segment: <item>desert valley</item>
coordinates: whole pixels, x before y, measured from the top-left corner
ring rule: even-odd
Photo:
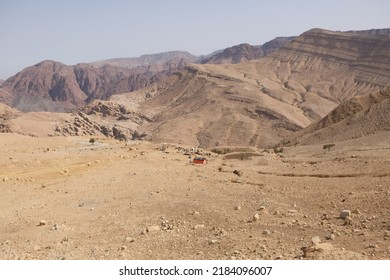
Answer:
[[[67,65],[54,61],[44,61],[29,67],[0,83],[0,259],[390,259],[390,29],[342,32],[319,29],[311,29],[296,37],[279,37],[260,46],[244,44],[218,51],[206,56],[196,56],[180,51]],[[194,157],[206,157],[206,164],[194,164]]]

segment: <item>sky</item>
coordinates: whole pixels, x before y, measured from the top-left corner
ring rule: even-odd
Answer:
[[[376,28],[390,28],[390,0],[355,1],[351,0],[301,0],[187,0],[56,0],[0,0],[0,79],[6,79],[27,67],[48,59],[62,62],[69,65],[119,57],[136,57],[141,55],[176,50],[187,51],[195,55],[204,55],[220,49],[244,43],[260,45],[278,36],[290,36],[299,35],[312,28],[322,28],[336,31],[361,30]]]

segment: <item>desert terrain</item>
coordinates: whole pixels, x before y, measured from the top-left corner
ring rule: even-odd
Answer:
[[[286,147],[283,151],[250,147],[218,148],[212,151],[200,150],[209,159],[206,165],[195,165],[189,162],[188,152],[193,147],[174,144],[165,144],[142,141],[119,141],[106,138],[96,139],[95,143],[89,143],[89,137],[46,137],[40,138],[9,133],[0,136],[0,189],[2,193],[0,219],[0,259],[390,259],[390,222],[389,218],[390,184],[390,152],[389,131],[377,134],[337,143],[329,151],[321,145]],[[342,219],[339,214],[344,210],[351,210],[349,217]]]
[[[243,44],[200,57],[184,52],[173,52],[68,65],[53,61],[44,61],[24,69],[0,84],[0,259],[368,259],[390,259],[390,87],[390,29],[345,32],[311,29],[296,37],[279,37],[261,46]],[[195,164],[191,161],[197,156],[206,157],[207,164]]]

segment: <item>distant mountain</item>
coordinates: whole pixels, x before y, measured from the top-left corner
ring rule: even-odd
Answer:
[[[386,28],[382,29],[374,29],[358,31],[347,31],[347,33],[361,34],[366,35],[383,35],[390,36],[390,28]]]
[[[201,64],[220,64],[229,63],[233,64],[251,60],[258,59],[278,50],[280,48],[295,38],[296,37],[278,37],[260,46],[255,46],[248,44],[241,44],[236,46],[230,47],[211,55],[206,58],[201,60]]]
[[[130,69],[140,67],[161,67],[164,69],[171,69],[177,67],[183,66],[188,64],[197,62],[198,58],[190,53],[181,51],[172,51],[168,52],[159,53],[155,54],[143,55],[139,57],[125,58],[117,58],[98,61],[97,62],[87,63],[90,65],[98,68],[108,64],[108,65],[117,66]]]
[[[291,36],[289,37],[277,37],[274,39],[268,42],[264,43],[261,47],[263,51],[265,56],[274,52],[278,50],[282,47],[284,46],[291,41],[297,37],[295,36]]]
[[[154,82],[157,78],[156,73],[147,70],[140,71],[113,66],[109,65],[105,65],[100,68],[96,68],[86,64],[80,64],[72,66],[65,65],[59,62],[51,61],[44,61],[33,66],[27,68],[5,81],[2,86],[2,90],[7,93],[2,96],[0,101],[4,102],[21,111],[65,111],[80,107],[95,99],[106,99],[113,94],[133,91],[146,86]]]
[[[216,64],[233,63],[237,63],[250,60],[257,59],[264,56],[264,53],[261,47],[257,46],[253,46],[248,44],[241,44],[239,45],[224,49],[224,50],[201,61],[201,63],[206,64]]]
[[[1,79],[0,80],[0,86],[6,81],[2,79]]]

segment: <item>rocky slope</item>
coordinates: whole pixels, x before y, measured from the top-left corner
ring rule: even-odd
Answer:
[[[323,143],[341,141],[357,138],[372,134],[390,130],[390,88],[387,88],[382,91],[355,97],[339,106],[321,120],[312,124],[304,129],[287,138],[284,142],[290,144],[304,144]]]

